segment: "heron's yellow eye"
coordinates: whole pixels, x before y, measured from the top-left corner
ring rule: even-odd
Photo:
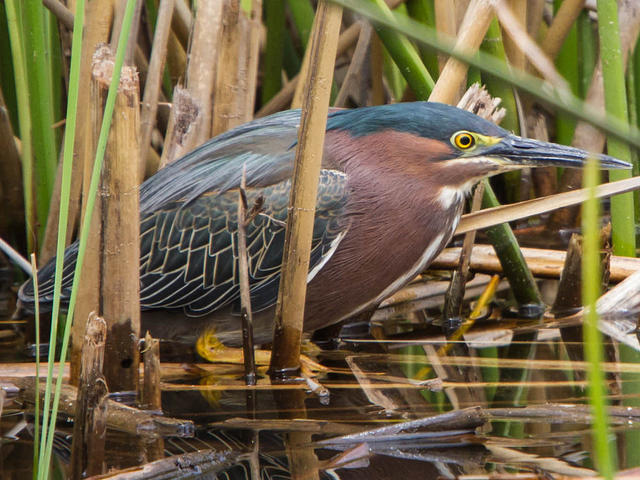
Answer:
[[[453,142],[455,146],[463,150],[471,149],[476,143],[475,137],[471,133],[467,132],[457,132],[453,138]]]

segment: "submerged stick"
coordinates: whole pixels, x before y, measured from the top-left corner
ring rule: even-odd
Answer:
[[[218,451],[210,449],[172,456],[143,465],[122,470],[90,478],[95,480],[99,479],[122,480],[149,480],[199,478],[204,476],[208,478],[215,478],[215,473],[237,464],[238,458],[242,453],[229,450]]]
[[[439,431],[469,429],[474,429],[484,424],[489,420],[489,416],[483,408],[479,407],[471,407],[442,414],[410,421],[398,423],[388,426],[381,427],[366,431],[320,441],[318,444],[325,445],[347,444],[374,441],[378,438],[404,433],[420,431]]]
[[[107,428],[131,434],[154,438],[160,436],[173,436],[185,438],[190,438],[194,436],[195,430],[193,422],[189,420],[178,419],[150,414],[141,410],[127,406],[112,400],[106,399],[106,415],[105,419]],[[66,384],[62,386],[59,409],[60,413],[74,418],[76,410],[77,394],[77,388]],[[17,378],[13,381],[21,390],[19,396],[25,403],[32,404],[35,398],[35,378]],[[44,397],[46,385],[40,383],[39,388],[40,399]]]

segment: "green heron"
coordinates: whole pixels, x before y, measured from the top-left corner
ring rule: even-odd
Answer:
[[[462,212],[464,199],[474,184],[486,176],[524,167],[546,166],[581,167],[588,153],[571,147],[521,138],[469,112],[440,103],[415,102],[333,111],[328,115],[322,167],[319,182],[304,322],[305,331],[313,331],[367,311],[409,282],[416,274],[426,268],[451,239]],[[242,173],[245,167],[248,204],[259,203],[263,206],[247,228],[250,285],[256,343],[268,342],[272,334],[272,318],[279,285],[288,202],[301,111],[293,109],[248,123],[216,137],[155,174],[140,186],[140,273],[143,326],[160,338],[194,337],[205,327],[213,326],[223,344],[241,344],[237,255],[237,202]],[[54,263],[50,262],[38,273],[41,312],[52,305]],[[74,243],[65,252],[62,301],[68,302],[78,246]],[[19,297],[23,310],[32,310],[35,301],[31,281],[21,287]],[[628,164],[608,156],[598,155],[602,168],[630,168]]]

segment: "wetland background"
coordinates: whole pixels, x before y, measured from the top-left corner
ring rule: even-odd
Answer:
[[[146,177],[213,136],[249,120],[290,108],[310,108],[305,93],[314,87],[314,71],[328,79],[331,106],[349,107],[428,99],[471,108],[519,134],[610,154],[633,163],[637,175],[640,7],[635,1],[439,0],[313,2],[306,0],[55,0],[33,1],[5,0],[0,5],[0,198],[0,236],[26,263],[3,248],[0,258],[2,416],[0,454],[2,478],[63,478],[105,474],[121,478],[244,477],[267,478],[404,478],[560,478],[637,475],[640,368],[637,351],[636,225],[640,210],[636,193],[626,193],[600,203],[583,191],[587,204],[556,210],[566,197],[554,197],[536,211],[529,203],[501,217],[502,225],[479,230],[475,239],[459,236],[430,269],[383,303],[370,319],[356,319],[340,331],[323,332],[302,347],[307,358],[299,380],[280,384],[267,377],[268,352],[256,351],[257,382],[250,386],[240,352],[216,349],[217,363],[205,363],[212,349],[136,340],[145,333],[118,330],[110,313],[89,317],[97,305],[135,305],[136,261],[115,259],[130,269],[96,287],[90,273],[103,261],[97,246],[110,239],[94,227],[106,218],[136,218],[138,206],[128,195],[106,207],[98,192],[107,178],[119,178],[133,189]],[[41,266],[74,239],[83,237],[88,249],[72,327],[63,315],[40,321],[11,319],[17,288],[31,273],[30,253]],[[545,169],[506,174],[485,184],[472,203],[488,207],[555,195],[597,182],[576,170]],[[504,112],[480,94],[464,95],[477,82],[501,102]],[[320,16],[341,34],[313,36]],[[119,337],[125,347],[112,354],[104,344]],[[335,59],[321,63],[319,52],[336,50]],[[112,74],[120,78],[120,93],[109,89]],[[312,53],[313,37],[325,42]],[[113,122],[110,135],[103,115]]]

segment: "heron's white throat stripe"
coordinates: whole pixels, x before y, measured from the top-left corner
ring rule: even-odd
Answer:
[[[443,186],[440,189],[439,193],[437,197],[437,201],[446,211],[463,200],[464,196],[464,192],[460,189],[456,187]]]
[[[437,198],[438,203],[445,209],[448,210],[453,207],[459,205],[464,199],[464,197],[470,193],[472,187],[478,182],[475,178],[474,180],[466,182],[458,186],[441,186]]]
[[[325,265],[333,255],[342,240],[346,234],[348,230],[345,230],[338,235],[330,244],[330,248],[320,261],[313,269],[308,272],[307,279],[307,283],[309,283]]]

